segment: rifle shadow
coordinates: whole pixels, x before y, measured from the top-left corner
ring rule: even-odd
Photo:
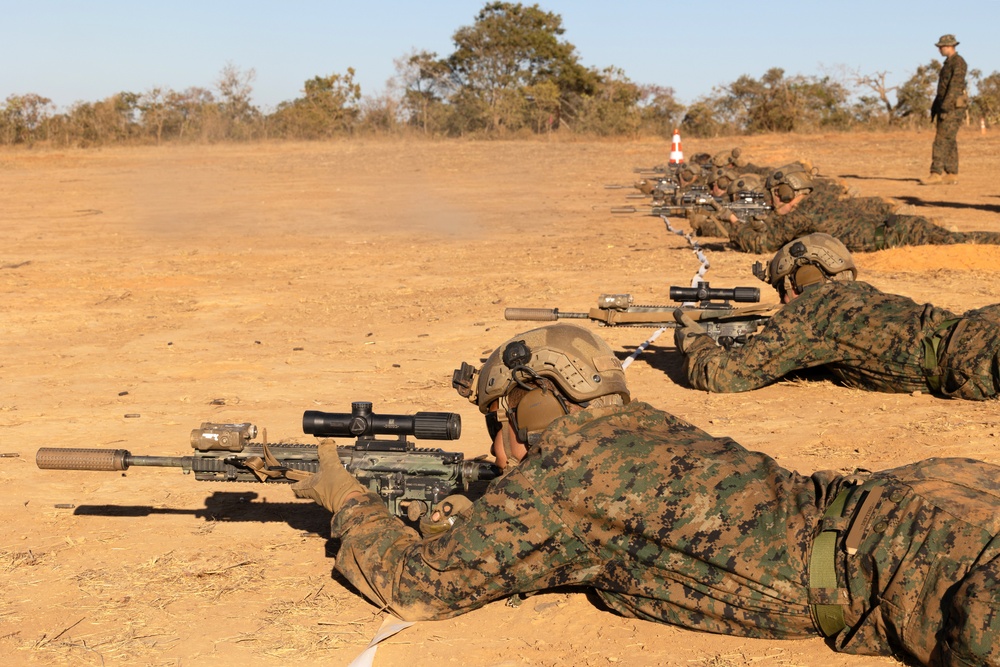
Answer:
[[[865,176],[857,174],[839,174],[837,178],[847,178],[861,180],[880,180],[898,182],[909,182],[920,183],[922,179],[915,177],[909,177],[895,178],[879,176]]]
[[[695,238],[702,250],[713,252],[725,252],[733,250],[727,239],[723,237],[713,237],[699,236]],[[682,249],[690,252],[690,246]],[[714,239],[712,240],[705,240],[707,239]]]
[[[152,515],[187,515],[207,521],[268,523],[273,522],[282,522],[297,530],[312,533],[324,537],[330,537],[330,513],[312,502],[281,502],[277,503],[257,501],[258,492],[214,492],[205,499],[205,507],[197,509],[164,508],[140,505],[82,505],[75,508],[73,515],[81,516],[122,517],[129,518],[146,517]]]
[[[943,208],[960,209],[972,209],[995,213],[1000,213],[1000,204],[971,204],[953,201],[931,200],[926,200],[919,197],[911,196],[894,197],[905,204],[916,206],[931,206]],[[995,195],[992,197],[999,197]]]

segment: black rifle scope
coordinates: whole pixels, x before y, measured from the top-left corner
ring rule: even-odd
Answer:
[[[727,289],[710,288],[708,282],[700,282],[697,287],[688,288],[672,286],[669,289],[669,297],[676,302],[701,302],[715,300],[733,301],[741,303],[756,303],[760,301],[760,289],[756,287],[738,287]]]
[[[378,435],[411,436],[419,439],[442,440],[454,440],[459,438],[461,433],[461,417],[458,413],[436,412],[419,412],[413,415],[380,415],[372,414],[372,402],[353,402],[351,413],[330,413],[318,411],[304,411],[302,425],[303,433],[323,437],[366,437]]]

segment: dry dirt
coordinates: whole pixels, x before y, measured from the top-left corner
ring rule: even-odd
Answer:
[[[38,471],[33,458],[39,446],[126,448],[138,454],[185,455],[189,431],[204,421],[253,421],[275,439],[310,441],[299,429],[302,410],[348,411],[353,400],[370,400],[382,414],[442,409],[463,414],[464,438],[448,447],[474,456],[485,452],[485,428],[477,411],[451,392],[450,373],[462,360],[475,362],[508,337],[532,325],[502,320],[505,306],[589,308],[600,292],[632,292],[640,303],[665,303],[668,285],[688,285],[698,264],[682,238],[666,233],[659,218],[608,214],[626,193],[603,185],[633,181],[633,167],[663,163],[670,146],[661,142],[353,142],[0,153],[0,482],[0,520],[8,527],[0,540],[0,647],[9,665],[218,665],[348,664],[382,622],[378,612],[331,576],[327,515],[281,486],[197,482],[176,470],[135,468],[126,473]],[[932,456],[970,456],[1000,463],[1000,422],[995,403],[963,403],[919,395],[876,394],[840,387],[822,378],[796,379],[743,395],[709,395],[684,387],[669,334],[640,356],[628,371],[634,395],[807,473],[820,468],[889,467]],[[580,593],[552,592],[531,597],[516,609],[499,602],[451,621],[419,623],[380,647],[375,665],[891,665],[895,660],[834,655],[820,639],[787,643],[714,636],[612,616]],[[929,162],[931,133],[685,140],[685,152],[723,150],[739,144],[753,161],[776,165],[802,156],[872,195],[898,198],[950,227],[1000,231],[995,161],[1000,135],[963,131],[961,184],[928,188],[917,185]],[[880,288],[960,311],[1000,301],[1000,248],[964,246],[894,250],[857,257],[864,278]],[[713,286],[754,285],[750,257],[709,243]],[[642,329],[604,329],[607,341],[625,356],[649,335]]]

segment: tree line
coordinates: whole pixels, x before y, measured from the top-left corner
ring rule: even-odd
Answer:
[[[941,62],[934,60],[919,66],[903,84],[891,85],[886,72],[843,72],[837,76],[790,75],[776,66],[757,78],[746,74],[685,106],[677,100],[673,88],[635,83],[619,68],[590,69],[581,65],[575,47],[565,39],[561,16],[534,5],[489,1],[470,24],[453,33],[454,51],[446,56],[419,50],[396,59],[396,72],[385,92],[365,97],[352,69],[304,81],[301,97],[281,103],[267,114],[253,103],[254,70],[226,64],[212,88],[191,87],[181,91],[155,87],[141,93],[121,92],[96,102],[78,102],[60,113],[50,99],[38,94],[10,95],[0,107],[0,144],[9,145],[95,146],[99,145],[273,139],[323,139],[355,134],[420,134],[438,137],[516,137],[557,132],[593,136],[670,136],[675,126],[692,137],[778,132],[804,132],[926,127]],[[994,124],[1000,121],[1000,71],[985,76],[973,69],[969,76],[976,89],[967,111],[969,119]]]

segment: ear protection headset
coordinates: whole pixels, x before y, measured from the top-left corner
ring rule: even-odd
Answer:
[[[795,195],[795,192],[791,186],[786,183],[782,183],[775,189],[775,193],[782,203],[786,203],[791,202]]]
[[[559,393],[542,385],[551,381],[543,378],[526,364],[530,362],[532,353],[523,340],[510,342],[503,352],[502,361],[511,372],[511,376],[515,383],[526,392],[514,408],[507,410],[507,416],[521,441],[530,444],[530,436],[543,430],[555,419],[569,413],[569,408],[564,397]]]

